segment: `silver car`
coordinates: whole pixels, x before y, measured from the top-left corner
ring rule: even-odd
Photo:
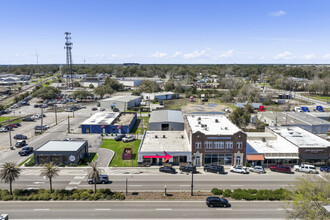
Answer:
[[[262,173],[266,173],[266,172],[262,166],[253,166],[255,167],[250,167],[249,170],[251,172]]]
[[[127,142],[134,141],[135,139],[135,137],[133,136],[127,136],[123,138],[122,141],[126,143]]]

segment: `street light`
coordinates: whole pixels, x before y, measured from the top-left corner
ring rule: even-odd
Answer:
[[[191,196],[193,196],[193,186],[194,188],[193,181],[193,176],[194,170],[195,158],[196,157],[192,156],[192,173],[191,177],[192,175],[191,182]]]

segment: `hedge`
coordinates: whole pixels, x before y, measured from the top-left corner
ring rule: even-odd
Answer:
[[[0,200],[6,201],[11,200],[40,200],[44,201],[51,200],[124,200],[125,198],[124,194],[119,192],[113,192],[109,189],[97,189],[95,195],[93,190],[81,189],[73,189],[71,190],[57,189],[52,192],[54,193],[50,193],[50,190],[42,189],[15,189],[12,196],[8,190],[0,190]]]
[[[266,190],[246,189],[234,189],[233,191],[229,189],[223,190],[217,188],[213,188],[211,191],[212,194],[217,195],[222,195],[225,197],[230,197],[236,200],[243,200],[241,199],[248,200],[282,200],[289,199],[289,191],[285,189],[282,188],[274,190]]]

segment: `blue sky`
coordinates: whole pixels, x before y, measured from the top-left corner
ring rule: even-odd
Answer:
[[[329,26],[330,18],[330,1],[324,0],[174,0],[96,0],[92,1],[82,0],[20,0],[0,0],[0,24],[1,30],[0,41],[0,64],[36,64],[36,52],[39,58],[39,63],[65,63],[64,32],[68,31],[72,33],[73,50],[72,48],[73,63],[89,63],[89,64],[134,62],[145,63],[208,63],[212,64],[253,63],[330,63],[330,30]]]

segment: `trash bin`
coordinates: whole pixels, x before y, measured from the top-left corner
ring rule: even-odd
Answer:
[[[12,150],[14,150],[14,147],[12,146],[9,148]]]

